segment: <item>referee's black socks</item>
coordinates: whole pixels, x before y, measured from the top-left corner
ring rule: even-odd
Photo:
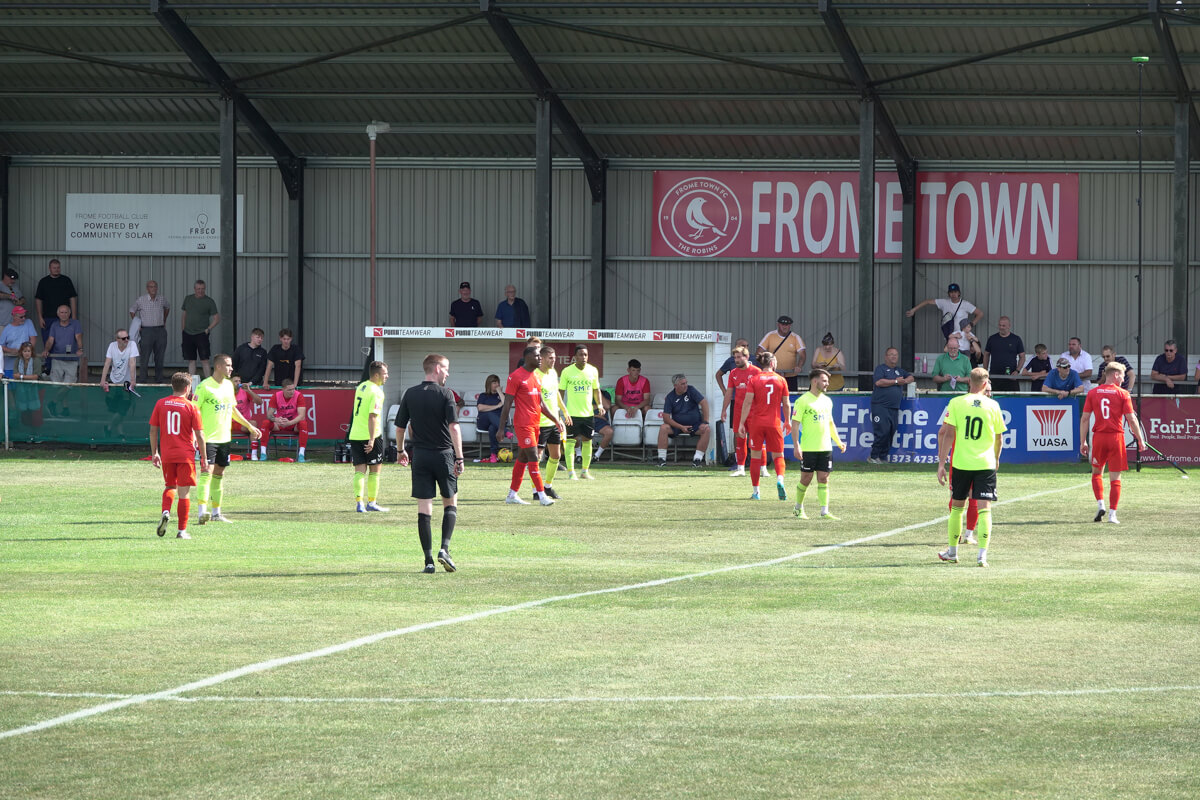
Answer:
[[[426,563],[432,563],[433,559],[432,552],[431,515],[418,513],[418,530],[420,541],[424,554]]]
[[[457,520],[457,506],[447,506],[443,508],[441,550],[448,550]]]

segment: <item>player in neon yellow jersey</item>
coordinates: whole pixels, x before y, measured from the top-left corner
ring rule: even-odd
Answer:
[[[979,502],[977,533],[980,546],[978,553],[978,567],[988,567],[987,551],[992,524],[990,504],[996,500],[996,476],[1005,425],[999,405],[985,394],[989,378],[986,369],[976,368],[969,373],[969,394],[951,398],[938,436],[938,482],[944,486],[947,482],[946,460],[953,445],[951,486],[952,500],[948,526],[950,547],[938,553],[939,560],[957,563],[957,545],[961,536],[964,506],[968,497],[973,497]]]
[[[232,422],[235,418],[249,433],[252,439],[258,439],[262,433],[239,412],[236,406],[236,390],[230,376],[232,372],[232,361],[229,355],[219,354],[212,359],[212,375],[200,383],[196,393],[196,403],[200,410],[208,469],[201,474],[198,480],[199,498],[198,521],[201,526],[209,521],[232,522],[221,511],[223,495],[223,473],[229,464],[232,434]]]
[[[355,471],[353,482],[356,495],[356,511],[363,513],[373,511],[384,512],[388,510],[377,503],[379,478],[384,456],[383,413],[384,392],[382,387],[388,378],[388,367],[383,361],[372,361],[368,368],[369,379],[360,383],[355,390],[352,421],[349,437],[352,461]]]
[[[593,480],[589,470],[592,458],[593,421],[598,409],[602,412],[603,404],[599,384],[599,374],[596,368],[588,363],[589,353],[585,345],[577,345],[574,354],[574,362],[563,370],[559,377],[559,384],[565,399],[565,408],[573,423],[563,444],[564,459],[569,469],[570,480],[578,480],[574,467],[574,451],[576,443],[580,443],[582,458],[580,477],[586,480]]]
[[[797,488],[797,501],[794,507],[795,516],[807,520],[803,505],[805,495],[815,473],[817,480],[818,500],[821,506],[820,518],[834,520],[838,519],[828,511],[828,480],[832,465],[832,445],[836,443],[842,453],[847,448],[840,438],[834,424],[832,400],[825,394],[830,378],[830,373],[822,368],[816,368],[810,372],[810,390],[797,399],[793,407],[793,431],[800,430],[799,447],[802,452],[801,481]]]

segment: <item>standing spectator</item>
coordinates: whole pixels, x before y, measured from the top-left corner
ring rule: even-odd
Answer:
[[[276,385],[281,386],[284,379],[290,378],[296,386],[299,382],[304,355],[300,348],[293,344],[293,333],[291,329],[285,328],[279,331],[279,344],[272,347],[267,355],[267,362],[263,379],[263,387],[267,387],[273,372],[276,379]]]
[[[205,377],[211,376],[209,332],[221,321],[216,302],[206,295],[206,282],[198,278],[194,285],[194,293],[186,297],[181,306],[182,350],[183,358],[188,361],[188,374],[196,374],[196,361],[200,359]]]
[[[61,272],[61,262],[57,259],[51,259],[48,265],[48,275],[43,277],[38,283],[35,294],[35,299],[37,314],[42,323],[42,339],[44,343],[49,337],[49,330],[56,321],[57,308],[64,305],[68,306],[70,320],[78,320],[77,293],[71,279]]]
[[[1187,365],[1184,358],[1178,354],[1177,342],[1173,339],[1167,339],[1164,344],[1164,350],[1155,360],[1152,367],[1151,378],[1154,383],[1153,394],[1173,394],[1185,392],[1186,387],[1177,385],[1187,380]]]
[[[693,460],[693,467],[699,468],[704,466],[706,449],[710,433],[708,422],[709,406],[707,399],[696,389],[688,384],[687,376],[681,373],[672,376],[674,390],[667,395],[663,409],[663,422],[659,430],[657,446],[657,466],[662,467],[667,465],[666,456],[668,439],[679,436],[695,435],[699,437]]]
[[[261,346],[266,334],[260,327],[252,330],[249,341],[238,346],[234,351],[232,358],[234,375],[247,385],[265,385],[265,376],[268,359],[268,352]]]
[[[748,357],[748,351],[749,343],[747,339],[743,338],[739,338],[735,342],[730,355],[723,363],[714,376],[719,388],[724,393],[728,390],[725,381],[725,376],[730,372],[737,367],[734,354],[740,348],[745,349]]]
[[[495,316],[496,327],[511,328],[526,328],[531,326],[531,318],[529,308],[524,300],[516,296],[516,287],[510,284],[504,288],[505,298],[498,304]]]
[[[1116,355],[1114,348],[1110,345],[1104,345],[1101,351],[1102,360],[1103,362],[1100,368],[1103,377],[1105,367],[1110,363],[1115,362],[1122,365],[1125,369],[1124,374],[1124,378],[1121,387],[1128,392],[1132,392],[1136,379],[1137,374],[1131,364],[1126,358]]]
[[[652,402],[652,397],[650,383],[648,379],[641,375],[641,362],[636,359],[630,359],[627,365],[627,375],[619,377],[615,387],[617,406],[627,411],[627,417],[633,417],[633,410],[645,410],[649,408]]]
[[[970,316],[970,323],[977,325],[983,315],[983,311],[971,303],[963,299],[960,286],[956,283],[950,283],[947,290],[947,298],[928,298],[905,312],[906,317],[911,318],[923,307],[930,305],[936,306],[941,313],[941,331],[944,338],[948,338],[953,333],[962,329]]]
[[[5,378],[12,378],[15,360],[19,357],[22,346],[27,343],[31,345],[36,344],[37,332],[33,322],[27,319],[25,307],[16,306],[11,309],[10,316],[11,320],[0,332],[0,346],[3,350],[3,373]]]
[[[480,460],[484,463],[497,463],[500,446],[499,439],[501,432],[499,412],[503,404],[500,388],[500,380],[497,375],[493,374],[486,377],[484,392],[477,396],[477,405],[478,415],[476,428],[487,431],[489,439],[490,456]]]
[[[167,335],[165,323],[170,311],[169,301],[158,293],[158,283],[150,279],[146,284],[146,293],[136,299],[129,309],[130,318],[139,325],[137,335],[131,334],[131,341],[136,340],[145,351],[145,356],[142,360],[140,376],[142,384],[148,382],[149,363],[152,356],[155,363],[155,383],[163,383],[163,363],[167,342]]]
[[[26,341],[18,348],[18,354],[14,361],[12,379],[23,384],[13,386],[13,395],[21,424],[33,428],[41,427],[43,422],[39,392],[37,385],[25,385],[25,382],[36,382],[42,378],[34,357],[34,346],[32,341]]]
[[[73,383],[78,380],[79,360],[83,353],[82,329],[78,320],[72,319],[70,306],[63,304],[58,307],[58,320],[54,325],[50,326],[42,358],[50,355],[54,356],[50,376],[51,381],[57,383]]]
[[[483,313],[482,307],[478,300],[471,297],[471,286],[469,282],[464,281],[460,283],[459,292],[460,298],[451,304],[449,321],[450,327],[463,328],[478,327],[482,325]]]
[[[1048,349],[1046,345],[1040,343],[1035,346],[1035,354],[1029,361],[1021,372],[1022,377],[1032,378],[1030,392],[1041,392],[1044,380],[1052,370],[1052,365],[1048,357]]]
[[[781,315],[777,320],[777,328],[764,336],[756,348],[756,355],[765,352],[770,352],[776,356],[778,374],[785,378],[789,391],[797,391],[799,374],[807,358],[805,345],[800,336],[792,332],[793,319],[786,315]]]
[[[136,370],[138,347],[126,329],[117,329],[114,340],[108,347],[101,375],[101,385],[105,393],[105,405],[111,415],[105,428],[107,434],[124,436],[123,426],[132,405],[132,396],[125,388],[131,389],[136,386]],[[116,388],[110,392],[110,386]]]
[[[18,274],[15,270],[5,267],[0,275],[0,320],[7,319],[11,314],[13,308],[17,306],[25,306],[25,299],[21,289],[17,283]]]
[[[1006,316],[1001,316],[997,323],[998,332],[990,336],[984,349],[983,366],[993,376],[1006,376],[1019,374],[1025,361],[1025,347],[1020,336],[1011,331],[1011,319]],[[1019,391],[1019,385],[1014,378],[991,378],[993,391]]]
[[[822,339],[821,344],[814,355],[813,369],[822,369],[829,373],[827,386],[824,391],[838,391],[844,388],[844,373],[846,369],[845,355],[837,345],[831,332],[827,332]]]
[[[953,336],[947,340],[947,351],[938,356],[933,367],[933,377],[936,387],[939,391],[959,391],[964,392],[968,389],[966,380],[972,369],[969,358],[959,351],[959,340]]]
[[[889,347],[885,352],[885,362],[875,368],[873,376],[873,388],[870,407],[874,438],[868,462],[874,464],[881,464],[887,461],[898,424],[899,411],[903,397],[902,386],[912,383],[915,379],[911,374],[898,366],[899,352],[895,347]]]
[[[1059,357],[1067,359],[1072,370],[1076,372],[1084,388],[1084,394],[1093,387],[1090,378],[1093,373],[1092,357],[1087,352],[1082,350],[1081,341],[1078,337],[1071,337],[1067,348]]]
[[[1088,393],[1076,370],[1072,369],[1070,360],[1064,356],[1059,358],[1057,362],[1057,369],[1046,377],[1043,383],[1042,392],[1062,399]]]

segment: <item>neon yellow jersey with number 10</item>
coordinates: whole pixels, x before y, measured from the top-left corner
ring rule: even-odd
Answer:
[[[1006,427],[1000,407],[994,400],[977,392],[952,398],[948,403],[945,420],[955,428],[955,440],[952,461],[953,468],[972,471],[996,469],[995,436],[1005,433]]]
[[[354,400],[353,419],[349,436],[351,440],[367,441],[371,436],[369,420],[370,415],[377,415],[381,418],[376,424],[375,437],[382,435],[382,408],[384,400],[384,392],[382,387],[372,381],[368,380],[361,383],[356,387]]]

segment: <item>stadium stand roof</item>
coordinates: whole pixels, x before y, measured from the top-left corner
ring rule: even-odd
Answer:
[[[1200,86],[1200,0],[1049,2],[920,0],[808,0],[801,2],[663,0],[551,1],[252,0],[43,0],[0,3],[0,154],[213,155],[218,151],[220,95],[239,93],[297,157],[363,156],[367,122],[388,121],[388,154],[418,157],[528,157],[534,153],[535,99],[540,95],[558,103],[558,147],[564,154],[585,146],[604,159],[855,159],[858,154],[859,100],[877,98],[881,156],[906,155],[917,160],[1134,161],[1140,106],[1147,160],[1171,160],[1177,102],[1189,104],[1194,148],[1200,140],[1193,87]],[[261,138],[243,128],[238,147],[242,155],[267,154]],[[189,35],[200,51],[180,44]]]

